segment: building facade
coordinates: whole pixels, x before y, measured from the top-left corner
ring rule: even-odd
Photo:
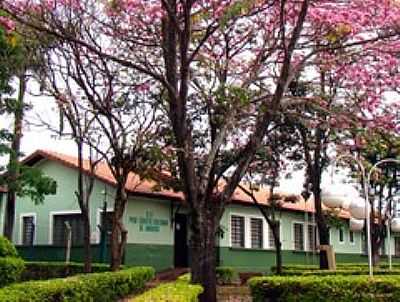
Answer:
[[[66,221],[72,229],[72,243],[71,260],[80,261],[83,257],[83,231],[78,203],[75,195],[78,171],[75,158],[60,154],[44,151],[37,151],[25,160],[25,164],[34,165],[57,182],[57,194],[48,196],[42,204],[35,204],[27,198],[18,198],[16,206],[16,216],[14,232],[14,242],[25,259],[47,261],[52,260],[63,261],[65,256]],[[169,191],[155,192],[150,183],[133,184],[134,176],[127,186],[129,198],[123,221],[128,231],[128,238],[124,261],[128,265],[152,265],[158,270],[186,266],[190,263],[188,218],[181,194]],[[235,193],[234,202],[227,206],[220,223],[221,232],[217,240],[219,265],[236,267],[240,271],[268,271],[275,262],[275,255],[273,238],[266,222],[257,208],[242,193]],[[285,203],[277,215],[279,220],[284,264],[315,264],[319,263],[317,235],[313,208],[310,204],[302,201],[295,203]],[[100,237],[99,224],[111,228],[110,218],[113,210],[114,189],[112,176],[104,165],[98,169],[90,202],[91,236],[94,261],[100,261]],[[338,262],[367,262],[362,233],[349,231],[347,215],[343,215],[342,227],[330,229],[330,241],[334,248]],[[391,243],[392,254],[397,255],[400,250],[400,240],[395,235]],[[0,228],[2,228],[5,198],[2,198],[0,208]],[[382,254],[386,254],[388,242],[386,243]]]

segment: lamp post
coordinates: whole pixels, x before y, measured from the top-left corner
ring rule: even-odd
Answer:
[[[333,183],[333,179],[334,169],[336,164],[339,160],[347,157],[355,161],[357,164],[361,172],[363,181],[363,189],[365,197],[365,214],[367,233],[367,250],[368,258],[369,274],[372,278],[373,275],[372,258],[371,235],[370,216],[369,186],[372,174],[378,167],[380,165],[386,163],[396,163],[400,164],[400,160],[394,159],[386,159],[379,161],[373,165],[368,174],[362,162],[356,157],[350,154],[344,154],[335,159],[332,166],[331,177],[332,185]],[[340,196],[336,195],[336,200],[340,199],[344,202],[345,197],[342,193],[338,195]],[[389,263],[391,269],[391,252],[389,249]],[[390,241],[390,229],[388,233],[389,237],[389,243]]]

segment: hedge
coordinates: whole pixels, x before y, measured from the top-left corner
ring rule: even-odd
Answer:
[[[0,257],[18,257],[18,254],[16,249],[12,243],[6,238],[4,236],[0,236]]]
[[[25,262],[25,269],[22,273],[21,280],[25,281],[36,280],[45,280],[55,278],[61,278],[65,277],[79,274],[84,273],[84,263],[70,263],[67,265],[63,262]],[[92,272],[94,273],[105,272],[109,271],[109,264],[94,263],[92,266]]]
[[[373,277],[372,279],[367,276],[328,276],[322,279],[318,276],[296,277],[282,277],[278,276],[270,277],[256,277],[249,280],[248,282],[254,302],[269,301],[273,302],[283,301],[294,302],[298,301],[307,302],[316,302],[320,301],[333,302],[351,302],[356,301],[360,302],[381,301],[400,301],[400,276],[386,276]]]
[[[0,258],[0,287],[3,287],[11,283],[13,283],[19,281],[22,273],[24,269],[24,262],[21,258],[9,257],[2,257],[4,258]]]
[[[198,302],[198,296],[203,292],[203,288],[199,285],[192,285],[187,282],[183,281],[177,281],[170,283],[166,283],[149,290],[139,296],[138,296],[129,301],[132,302],[166,302],[164,301],[173,302]]]
[[[292,270],[282,272],[281,276],[308,276],[312,275],[319,276],[325,276],[340,275],[344,276],[357,275],[368,275],[369,273],[368,268],[364,268],[360,269],[351,269],[353,270],[347,269],[328,270],[324,270],[296,271]],[[379,268],[374,268],[373,272],[375,276],[376,275],[400,275],[400,269],[396,268],[391,270]]]
[[[55,279],[43,281],[34,281],[19,283],[0,289],[0,301],[9,302],[59,302],[63,301],[74,302],[104,302],[113,301],[133,293],[137,293],[143,290],[146,282],[154,277],[154,269],[147,267],[139,267],[113,272],[96,273],[76,276],[63,279]]]

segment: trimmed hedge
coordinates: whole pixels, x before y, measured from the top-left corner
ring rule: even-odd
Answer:
[[[63,279],[55,279],[44,281],[32,281],[11,285],[0,290],[0,301],[9,302],[58,302],[62,301],[75,302],[104,302],[113,301],[133,293],[137,293],[143,290],[146,282],[154,277],[154,269],[149,267],[139,267],[113,272],[96,273],[76,276]]]
[[[25,262],[25,269],[22,273],[21,280],[25,281],[36,280],[44,280],[56,278],[61,278],[75,275],[79,274],[84,273],[84,263],[71,263],[67,266],[64,262]],[[95,273],[106,272],[110,270],[108,264],[93,263],[92,266],[92,272]]]
[[[132,302],[166,302],[164,301],[173,302],[198,302],[198,296],[203,292],[203,288],[199,285],[193,285],[183,281],[178,281],[170,283],[166,283],[149,290],[139,296],[138,296],[129,301]]]
[[[2,257],[4,258],[0,258],[0,287],[3,287],[11,283],[13,283],[19,281],[22,273],[25,267],[24,262],[21,258],[11,257]]]
[[[283,301],[296,302],[294,301],[311,302],[323,301],[330,302],[351,302],[355,301],[359,302],[382,301],[400,301],[400,276],[379,276],[372,279],[367,276],[328,276],[322,279],[318,276],[296,277],[257,277],[250,279],[248,283],[251,291],[254,302],[275,301],[273,302]]]
[[[368,268],[363,268],[361,269],[356,269],[352,270],[348,269],[338,269],[334,271],[332,270],[325,270],[295,271],[285,271],[280,275],[285,276],[308,276],[312,275],[317,276],[325,276],[340,275],[344,276],[357,275],[366,275],[370,274]],[[379,268],[374,269],[374,275],[400,275],[400,270],[397,268],[391,270]]]
[[[6,238],[4,236],[0,236],[0,257],[18,257],[18,254],[16,249],[12,243]]]

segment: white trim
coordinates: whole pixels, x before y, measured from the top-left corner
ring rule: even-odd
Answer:
[[[102,213],[104,208],[102,207],[98,207],[96,213],[96,226],[95,224],[96,243],[99,244],[100,242],[100,231],[98,227],[98,226],[100,223],[101,217],[101,213]],[[113,212],[114,210],[115,209],[111,207],[107,207],[106,210],[107,214],[109,212]]]
[[[244,221],[244,246],[239,248],[246,248],[246,229],[246,215],[242,214],[237,214],[233,212],[232,214],[232,211],[229,215],[229,247],[233,247],[233,246],[232,245],[232,216],[238,216],[243,217]],[[236,248],[238,247],[234,247],[235,249]]]
[[[303,221],[298,221],[294,220],[293,222],[292,220],[292,245],[293,251],[305,252],[307,251],[306,246],[305,226],[305,222]],[[295,235],[294,226],[295,224],[299,224],[303,225],[303,250],[297,250],[295,247]]]
[[[345,235],[344,228],[342,227],[340,227],[336,230],[338,230],[337,235],[338,233],[338,242],[340,245],[344,245],[345,243]],[[343,235],[343,239],[341,242],[340,237],[340,231],[342,231]]]
[[[37,244],[36,243],[37,225],[37,214],[33,212],[29,213],[20,213],[19,218],[19,236],[18,241],[19,245],[22,245],[23,243],[23,218],[26,217],[33,217],[34,230],[33,239],[33,245]]]
[[[54,216],[59,215],[77,214],[81,214],[81,210],[66,210],[64,211],[50,211],[49,214],[49,231],[48,244],[51,245],[53,244],[53,226]]]

